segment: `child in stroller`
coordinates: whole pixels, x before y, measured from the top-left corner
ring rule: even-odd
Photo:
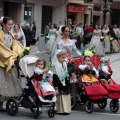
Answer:
[[[91,58],[91,57],[87,55],[85,57],[84,55],[83,62],[83,63],[77,67],[83,72],[82,81],[83,82],[84,82],[90,85],[91,83],[91,85],[94,84],[98,83],[98,78],[97,80],[98,76],[98,72],[94,66],[92,65]]]
[[[30,109],[33,114],[34,118],[38,118],[41,112],[40,108],[43,107],[47,107],[49,108],[48,112],[48,116],[50,117],[54,117],[55,113],[54,109],[55,107],[56,98],[56,94],[53,87],[52,88],[52,83],[48,81],[47,80],[45,84],[47,84],[51,89],[51,91],[44,91],[40,82],[41,79],[42,81],[43,76],[41,75],[37,75],[35,74],[36,68],[36,62],[39,58],[39,57],[32,55],[27,55],[20,59],[19,65],[22,71],[23,72],[26,79],[26,85],[23,89],[23,91],[22,95],[19,100],[19,101],[14,98],[12,98],[7,101],[6,108],[7,113],[11,116],[13,116],[17,114],[19,105],[20,105],[25,108]],[[44,96],[49,96],[47,95],[52,95],[45,99]],[[45,79],[46,77],[46,76],[44,77]],[[40,74],[39,71],[38,73]],[[50,73],[51,75],[51,72]]]
[[[110,66],[110,59],[107,57],[101,57],[100,62],[100,64],[98,68],[99,72],[99,76],[100,80],[102,80],[104,84],[108,84],[112,85],[113,83],[112,78],[111,80],[112,70]]]
[[[46,63],[45,59],[41,58],[37,60],[36,63],[35,74],[39,75],[39,76],[35,78],[34,82],[36,83],[34,84],[35,86],[35,88],[38,94],[43,94],[41,95],[45,98],[44,99],[52,100],[53,96],[56,95],[55,89],[54,89],[50,80],[48,80],[50,76],[51,78],[53,74],[50,70],[48,72],[45,67],[46,67]],[[36,86],[35,84],[37,84]],[[40,90],[41,88],[41,92]]]
[[[94,110],[93,109],[94,104],[92,103],[97,103],[99,107],[102,103],[103,106],[105,104],[106,106],[107,95],[108,93],[100,83],[98,79],[98,72],[94,66],[93,67],[92,60],[93,60],[92,56],[85,54],[83,58],[83,61],[77,65],[80,70],[80,72],[81,76],[79,77],[77,82],[78,84],[78,88],[77,95],[81,96],[77,98],[74,98],[75,102],[74,103],[75,106],[77,101],[76,99],[80,98],[80,100],[78,102],[80,101],[80,104],[83,103],[86,105],[86,110],[89,114],[90,113]],[[77,97],[76,95],[75,97]],[[74,62],[75,64],[75,61]]]

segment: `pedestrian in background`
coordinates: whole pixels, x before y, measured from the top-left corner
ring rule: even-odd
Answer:
[[[34,39],[36,36],[36,26],[35,21],[34,21],[31,26],[32,36]]]
[[[79,23],[79,25],[76,29],[77,38],[76,47],[79,49],[81,49],[81,44],[84,33],[82,25],[82,23]]]
[[[91,41],[91,39],[93,35],[94,28],[91,26],[93,25],[89,25],[85,30],[84,40],[83,43],[84,48],[86,44]]]
[[[13,34],[16,40],[25,48],[26,46],[26,41],[25,36],[22,29],[19,24],[14,24],[11,30],[11,31]]]
[[[50,22],[45,26],[44,32],[45,38],[45,42],[46,40],[46,36],[48,36],[49,31],[51,23]]]
[[[30,25],[31,24],[27,23],[24,29],[24,32],[26,40],[26,47],[30,47],[32,40],[32,31],[30,29]]]
[[[53,47],[57,37],[57,29],[55,29],[53,24],[51,24],[48,35],[49,37],[49,39],[46,44],[46,50],[51,51],[52,51]]]

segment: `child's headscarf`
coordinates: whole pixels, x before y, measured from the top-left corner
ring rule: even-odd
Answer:
[[[61,52],[66,50],[60,49],[59,48],[56,52],[56,53],[53,58],[53,61],[52,62],[55,67],[56,75],[57,73],[58,77],[60,80],[63,86],[67,85],[65,83],[65,78],[67,74],[67,65],[65,61],[62,63],[60,63],[57,57],[57,55]]]
[[[105,56],[106,57],[101,57],[100,62],[99,70],[102,70],[104,73],[109,74],[111,73],[108,71],[109,58]]]

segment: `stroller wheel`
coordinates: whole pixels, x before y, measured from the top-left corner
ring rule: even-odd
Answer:
[[[94,106],[93,102],[89,101],[87,101],[86,104],[86,110],[88,113],[92,113],[94,108]]]
[[[30,108],[30,110],[33,114],[35,110],[35,108]],[[42,111],[37,110],[40,111],[37,113],[42,114]]]
[[[34,111],[34,108],[30,108],[30,110],[33,114]]]
[[[6,104],[6,110],[9,115],[12,116],[16,115],[18,111],[18,104],[16,100],[14,99],[9,99]]]
[[[115,113],[119,110],[119,101],[117,100],[111,100],[110,103],[110,110]]]
[[[76,106],[76,97],[73,95],[71,95],[71,109],[74,110]]]
[[[53,109],[49,109],[51,110],[48,110],[48,115],[51,119],[52,118],[55,116],[55,111]]]
[[[104,101],[103,101],[97,104],[100,109],[104,109],[107,105],[107,100],[106,100]]]
[[[30,109],[32,113],[33,111],[33,115],[34,119],[38,119],[40,114],[38,107],[37,109],[35,108],[36,109],[32,108]]]

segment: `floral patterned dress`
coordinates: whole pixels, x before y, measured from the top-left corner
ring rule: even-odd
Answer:
[[[58,41],[57,45],[57,49],[65,49],[67,52],[67,56],[68,58],[72,57],[74,52],[79,56],[81,56],[81,54],[77,48],[76,47],[75,43],[74,43],[69,39],[70,42],[69,43],[65,43],[61,40]]]
[[[19,85],[17,80],[17,76],[15,74],[13,70],[13,73],[9,74],[10,73],[6,73],[6,68],[2,67],[0,67],[0,102],[4,102],[2,101],[9,99],[11,97],[17,97],[21,95],[22,93],[22,91]],[[7,48],[11,49],[12,43],[12,36],[9,34],[4,34],[4,43]]]

